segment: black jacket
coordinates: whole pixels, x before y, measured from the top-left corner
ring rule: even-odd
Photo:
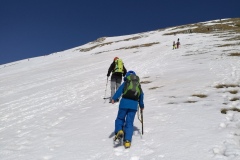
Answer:
[[[123,66],[123,73],[117,72],[112,73],[112,76],[117,76],[121,77],[126,75],[127,71],[124,65]],[[113,72],[115,68],[115,61],[113,61],[110,66],[108,70],[107,77],[109,77],[111,72]]]

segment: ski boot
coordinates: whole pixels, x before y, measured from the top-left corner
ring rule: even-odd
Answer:
[[[123,142],[125,143],[124,144],[125,148],[130,148],[131,144],[131,142],[127,140]]]
[[[123,137],[124,133],[123,130],[119,130],[121,131],[117,131],[119,132],[115,135],[114,140],[114,141],[119,140],[120,141]]]

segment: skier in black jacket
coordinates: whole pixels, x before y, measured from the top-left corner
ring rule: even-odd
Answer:
[[[111,97],[109,101],[110,104],[112,99],[112,98],[115,93],[115,92],[120,86],[122,81],[122,77],[124,77],[127,71],[122,61],[122,60],[117,57],[115,57],[108,70],[107,77],[109,77],[112,71],[111,80]]]

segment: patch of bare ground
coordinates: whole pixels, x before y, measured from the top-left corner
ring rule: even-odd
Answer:
[[[229,56],[240,56],[240,53],[230,53]]]
[[[210,33],[220,31],[226,31],[236,33],[240,33],[240,18],[230,18],[232,19],[221,20],[212,22],[213,24],[209,26],[210,25],[205,25],[205,23],[200,23],[185,25],[179,26],[174,29],[181,29],[181,31],[174,31],[163,34],[166,35],[172,35],[189,33]],[[193,29],[188,29],[190,28],[192,28]],[[186,27],[187,29],[185,29]]]
[[[235,98],[231,98],[230,101],[235,101],[240,100],[239,97],[233,97]]]
[[[151,81],[141,81],[140,84],[147,84],[153,82]]]
[[[137,36],[129,38],[122,40],[125,41],[129,41],[139,39],[143,37],[140,36]]]
[[[81,52],[87,52],[92,50],[98,47],[102,47],[103,46],[112,44],[114,42],[107,42],[109,43],[104,43],[92,46],[93,47],[85,48],[76,49],[79,50]]]
[[[232,94],[237,94],[238,92],[238,90],[237,90],[228,91]]]
[[[149,90],[153,90],[161,87],[152,87],[150,88],[149,89]]]
[[[204,94],[193,94],[192,96],[198,97],[201,98],[206,98],[208,96]]]
[[[236,107],[232,108],[227,108],[229,109],[225,108],[221,109],[221,113],[223,114],[227,114],[227,111],[235,111],[240,112],[240,109],[236,108]]]
[[[226,47],[240,45],[237,43],[233,44],[227,44],[216,46],[219,47]]]
[[[143,78],[143,79],[150,78],[150,76],[146,76],[144,77]]]
[[[148,43],[139,45],[135,45],[127,47],[123,47],[116,50],[129,49],[140,48],[145,47],[149,47],[153,45],[159,44],[159,42],[154,42],[152,43]]]
[[[235,87],[239,87],[239,85],[235,84],[220,84],[214,87],[218,89],[220,88],[224,88]]]
[[[189,101],[185,101],[185,103],[196,103],[198,101],[187,100]]]

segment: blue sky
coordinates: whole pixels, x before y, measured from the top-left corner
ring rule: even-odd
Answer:
[[[79,46],[94,40],[100,37],[107,36],[107,37],[125,35],[149,31],[169,27],[223,18],[240,18],[240,0],[228,0],[222,1],[212,0],[203,0],[199,1],[191,0],[106,0],[19,0],[0,0],[0,64],[3,64],[23,59],[45,55]]]

